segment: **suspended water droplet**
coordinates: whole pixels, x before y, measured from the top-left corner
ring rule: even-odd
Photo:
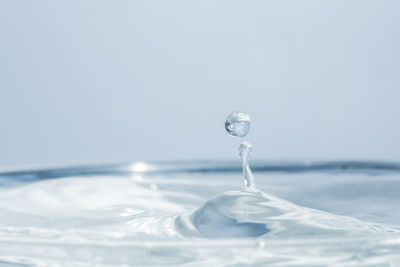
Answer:
[[[249,130],[250,126],[250,116],[247,114],[243,112],[235,111],[237,112],[232,112],[226,119],[225,124],[225,128],[228,133],[234,136],[242,137],[246,136]]]
[[[243,112],[236,111],[231,113],[227,118],[225,122],[225,128],[228,132],[230,134],[234,136],[242,137],[246,136],[249,130],[250,126],[250,116]],[[252,146],[249,142],[244,142],[240,144],[239,151],[239,155],[241,159],[242,163],[243,176],[245,185],[245,191],[252,191],[256,190],[255,183],[253,175],[249,166],[249,159],[251,155],[252,151]]]

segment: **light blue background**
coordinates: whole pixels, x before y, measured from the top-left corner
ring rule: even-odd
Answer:
[[[0,7],[0,166],[41,165],[148,160],[205,159],[236,157],[238,140],[227,135],[223,128],[224,119],[233,110],[247,111],[252,117],[253,123],[247,140],[253,143],[256,157],[270,159],[363,159],[400,160],[399,121],[400,101],[400,1],[373,1],[346,0],[324,1],[210,1],[26,1],[2,0]]]

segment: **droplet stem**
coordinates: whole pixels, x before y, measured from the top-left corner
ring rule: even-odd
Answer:
[[[252,151],[252,146],[249,142],[245,142],[240,145],[239,150],[239,155],[241,159],[242,163],[243,176],[245,185],[245,191],[253,191],[255,188],[255,182],[254,177],[251,170],[249,166],[249,161]]]

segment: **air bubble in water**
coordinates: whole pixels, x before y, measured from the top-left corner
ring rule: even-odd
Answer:
[[[246,136],[249,130],[250,126],[250,116],[247,114],[243,112],[235,111],[237,112],[232,112],[226,119],[225,124],[225,128],[229,134],[233,135],[234,136],[242,137]]]

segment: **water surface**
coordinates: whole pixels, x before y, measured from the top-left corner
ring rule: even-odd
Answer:
[[[400,202],[400,164],[369,162],[287,163],[258,162],[253,168],[257,183],[257,189],[243,192],[240,165],[236,162],[194,162],[170,164],[148,164],[144,163],[4,172],[0,174],[0,261],[9,264],[41,266],[117,266],[125,265],[156,266],[168,265],[195,266],[203,265],[220,266],[265,265],[280,266],[400,266],[400,216],[398,209]]]

